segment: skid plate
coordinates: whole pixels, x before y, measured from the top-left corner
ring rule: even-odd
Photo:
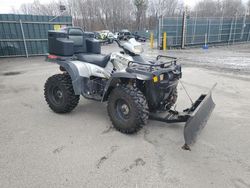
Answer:
[[[212,98],[212,90],[216,85],[216,83],[211,90],[209,92],[207,95],[201,95],[192,106],[188,112],[189,116],[184,128],[184,133],[185,145],[188,146],[192,145],[195,142],[198,135],[205,126],[212,112],[215,107],[215,104]]]

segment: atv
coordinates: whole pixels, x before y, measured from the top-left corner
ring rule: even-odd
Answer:
[[[84,37],[84,32],[79,28],[68,28],[63,31],[49,31],[49,53],[46,57],[47,61],[51,61],[58,64],[62,73],[51,76],[45,83],[44,92],[45,99],[52,110],[57,113],[67,113],[72,111],[77,105],[81,95],[87,99],[103,102],[107,102],[107,111],[113,125],[118,131],[128,134],[132,134],[137,132],[146,124],[148,119],[169,123],[185,122],[184,135],[185,143],[182,149],[190,149],[190,145],[195,142],[197,135],[204,126],[215,106],[211,96],[211,90],[208,94],[202,95],[188,108],[182,112],[178,112],[173,109],[177,99],[177,87],[179,80],[182,76],[181,65],[177,64],[177,59],[173,57],[159,55],[154,61],[147,61],[140,55],[143,50],[141,44],[132,39],[122,44],[117,40],[115,40],[121,49],[121,52],[116,52],[106,55],[101,55],[99,44],[94,41]]]

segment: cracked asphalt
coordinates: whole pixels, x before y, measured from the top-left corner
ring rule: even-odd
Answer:
[[[157,187],[161,188],[170,187],[188,187],[192,188],[221,187],[250,188],[250,114],[250,78],[249,74],[250,60],[249,44],[211,48],[207,51],[200,49],[172,50],[161,52],[154,50],[149,50],[146,43],[144,55],[151,58],[159,53],[177,56],[183,65],[183,76],[182,80],[192,98],[196,99],[201,93],[206,93],[215,82],[219,83],[213,92],[213,97],[216,107],[205,128],[190,152],[180,149],[184,142],[183,135],[183,124],[167,124],[151,120],[137,135],[124,135],[113,129],[106,110],[106,103],[100,103],[82,98],[77,108],[71,114],[61,115],[53,113],[46,104],[43,95],[43,86],[47,78],[59,72],[57,65],[45,62],[43,57],[0,59],[0,188],[7,188],[13,187],[28,188],[39,187],[43,188],[54,187],[98,187],[131,187],[140,188]],[[178,86],[179,94],[177,105],[178,110],[188,107],[190,103],[182,87]],[[117,49],[115,45],[103,47],[104,54]]]

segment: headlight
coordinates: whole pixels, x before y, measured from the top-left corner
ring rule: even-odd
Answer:
[[[161,74],[160,77],[160,81],[164,80],[164,74]]]
[[[134,53],[137,53],[138,54],[143,52],[143,49],[141,45],[137,45],[139,46],[134,46]]]

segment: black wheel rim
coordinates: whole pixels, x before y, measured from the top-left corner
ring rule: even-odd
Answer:
[[[51,100],[54,104],[59,105],[63,103],[64,98],[62,90],[57,86],[53,86],[55,87],[51,87],[50,90],[49,95],[51,99]]]
[[[116,112],[119,118],[126,120],[130,118],[131,111],[129,106],[125,100],[121,99],[119,99],[118,101],[117,99],[116,106]]]

